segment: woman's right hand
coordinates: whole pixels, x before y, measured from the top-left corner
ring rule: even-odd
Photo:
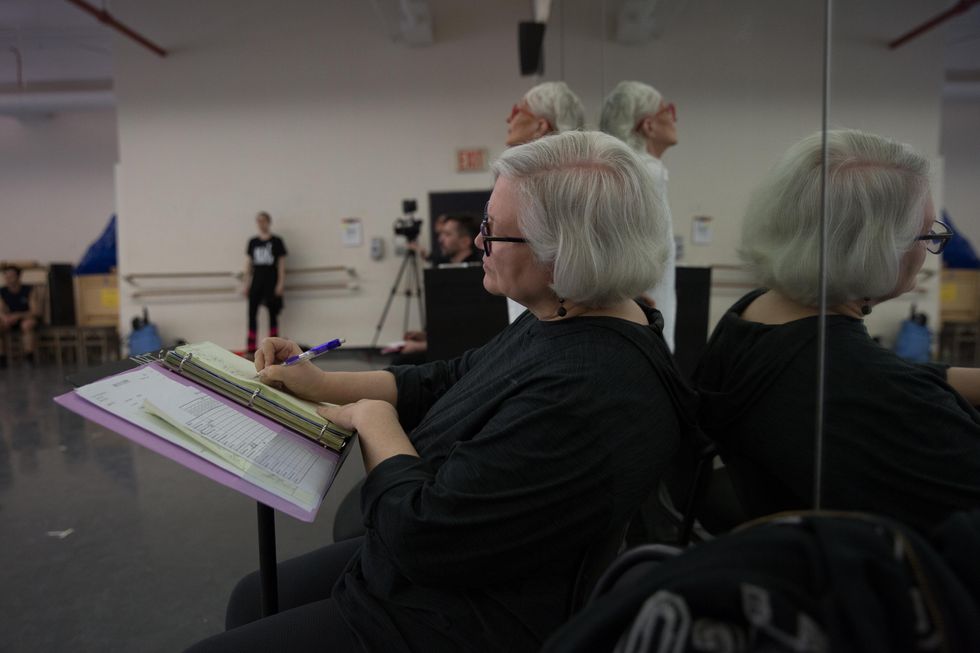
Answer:
[[[264,338],[255,356],[255,365],[260,381],[273,387],[284,389],[298,397],[317,402],[324,401],[323,385],[325,373],[308,360],[288,366],[280,365],[288,358],[302,353],[302,349],[294,342],[281,338]]]

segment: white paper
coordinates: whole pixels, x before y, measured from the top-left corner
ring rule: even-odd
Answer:
[[[344,218],[342,221],[342,245],[345,247],[360,247],[363,242],[363,226],[360,218]]]
[[[120,417],[145,429],[307,510],[314,509],[326,488],[333,463],[314,445],[305,443],[300,437],[287,433],[285,427],[273,430],[194,387],[182,385],[149,366],[140,368],[84,386],[76,391],[83,398]]]

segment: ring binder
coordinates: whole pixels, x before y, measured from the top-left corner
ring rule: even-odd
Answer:
[[[160,363],[165,367],[186,377],[286,426],[293,431],[324,447],[340,453],[346,451],[353,432],[342,429],[319,416],[312,405],[306,413],[297,407],[284,404],[274,389],[257,385],[253,378],[246,380],[244,371],[237,376],[233,373],[226,373],[209,365],[208,355],[198,355],[193,351],[167,350]],[[197,345],[186,345],[201,347],[208,345],[237,364],[237,357],[208,343]]]

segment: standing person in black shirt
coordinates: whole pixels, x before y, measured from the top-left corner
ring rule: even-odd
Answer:
[[[656,485],[691,420],[692,397],[675,368],[662,336],[660,314],[630,299],[655,283],[666,263],[671,238],[648,170],[634,153],[616,139],[597,132],[572,132],[544,138],[509,150],[493,165],[496,181],[476,244],[484,249],[485,289],[521,302],[529,310],[486,345],[454,360],[362,373],[323,372],[309,362],[286,367],[275,364],[300,350],[293,342],[267,338],[255,359],[263,380],[279,383],[299,396],[343,404],[321,410],[324,417],[357,429],[367,475],[361,498],[367,535],[330,546],[280,565],[280,614],[259,620],[255,575],[240,583],[229,605],[226,632],[191,649],[200,651],[534,651],[567,616],[569,598],[578,569],[590,548],[619,532]]]
[[[257,314],[259,305],[265,304],[269,313],[270,337],[278,337],[278,316],[283,306],[283,297],[285,278],[285,259],[287,251],[282,239],[271,233],[271,216],[264,211],[255,216],[259,234],[248,242],[246,250],[246,261],[243,282],[243,293],[248,297],[248,324],[247,351],[251,354],[255,354],[257,339]]]
[[[826,368],[822,492],[821,507],[884,514],[926,531],[955,511],[980,507],[980,414],[971,406],[980,403],[980,370],[909,363],[872,340],[862,320],[875,305],[913,289],[927,253],[939,254],[951,234],[936,218],[929,191],[928,161],[905,145],[859,131],[829,131]],[[749,517],[813,506],[815,397],[817,380],[821,135],[817,133],[791,148],[750,202],[739,252],[766,290],[754,291],[735,304],[715,328],[694,378],[701,394],[701,423],[707,434],[717,440],[741,501]]]
[[[39,309],[36,295],[32,286],[21,283],[21,269],[15,266],[6,266],[3,271],[5,285],[0,291],[0,336],[3,332],[17,330],[21,332],[22,343],[25,359],[32,365],[35,361],[35,347],[34,334],[41,314]],[[7,352],[0,350],[0,368],[7,367]],[[0,337],[0,348],[4,340]]]

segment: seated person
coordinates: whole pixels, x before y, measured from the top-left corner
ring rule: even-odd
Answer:
[[[464,214],[441,215],[436,225],[439,254],[433,254],[430,260],[435,265],[481,263],[483,253],[475,247],[474,240],[479,232],[479,224],[472,216]],[[387,352],[395,351],[399,354],[392,360],[393,364],[418,364],[426,362],[427,338],[425,331],[408,331],[403,336],[403,341],[397,349],[391,349]],[[417,250],[424,258],[426,254],[421,250]]]
[[[829,131],[826,369],[821,508],[877,512],[926,530],[954,511],[980,507],[980,415],[972,407],[980,401],[978,370],[909,363],[871,339],[862,319],[879,303],[912,290],[927,254],[941,252],[949,233],[934,217],[927,160],[904,145],[858,131]],[[748,516],[813,507],[818,331],[821,138],[818,133],[792,147],[752,198],[745,218],[740,254],[763,287],[738,300],[716,327],[694,377],[701,396],[700,421],[707,434],[717,441]]]
[[[279,566],[281,613],[259,620],[256,574],[245,579],[234,592],[228,613],[228,632],[196,645],[192,651],[536,651],[567,616],[569,594],[584,554],[627,521],[656,484],[678,444],[683,424],[691,424],[690,395],[675,369],[658,326],[659,314],[631,301],[662,274],[671,240],[647,168],[624,144],[599,132],[578,132],[549,137],[508,151],[493,166],[495,181],[484,229],[476,242],[484,249],[485,289],[518,300],[530,310],[489,343],[454,360],[362,373],[323,372],[309,362],[286,367],[275,364],[300,350],[292,341],[266,339],[256,357],[256,368],[267,383],[278,382],[299,396],[343,404],[321,410],[325,417],[357,430],[367,475],[361,496],[367,535],[330,546]]]
[[[3,270],[5,286],[0,289],[0,334],[7,331],[19,331],[21,335],[23,352],[28,363],[33,364],[35,360],[35,344],[34,333],[38,325],[41,313],[36,294],[32,286],[21,283],[21,268],[9,264]],[[0,350],[0,368],[7,367],[7,352]],[[0,348],[5,341],[0,337]]]
[[[436,225],[439,253],[431,258],[434,265],[469,263],[481,263],[483,254],[475,247],[474,240],[479,232],[479,223],[473,216],[462,214],[449,214]]]

